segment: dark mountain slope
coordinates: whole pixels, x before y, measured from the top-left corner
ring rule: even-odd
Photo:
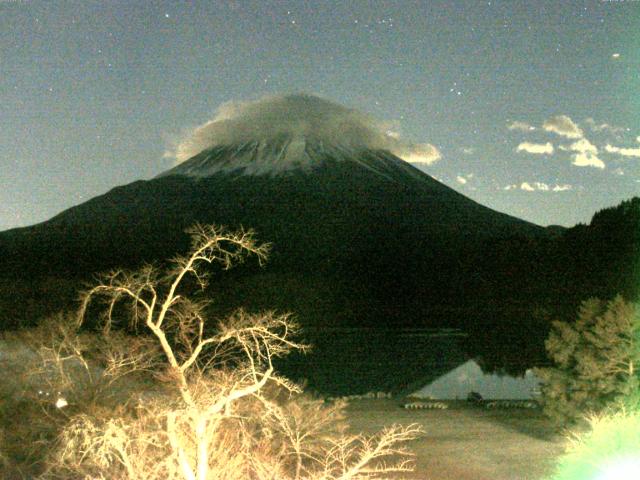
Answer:
[[[314,168],[312,173],[298,172],[277,176],[251,176],[234,173],[220,173],[206,178],[171,175],[148,181],[140,181],[118,188],[62,213],[47,222],[30,227],[3,232],[0,236],[0,245],[8,254],[7,270],[22,274],[25,270],[31,274],[72,274],[121,265],[129,266],[170,256],[185,245],[182,230],[196,221],[255,228],[263,239],[274,243],[273,263],[317,268],[326,263],[349,260],[354,255],[367,257],[366,252],[385,252],[385,261],[394,255],[432,256],[437,247],[455,249],[473,240],[517,233],[544,235],[544,229],[483,207],[441,184],[407,164],[389,166],[383,162],[400,161],[387,154],[369,152],[388,172],[382,174],[354,162],[326,162]]]
[[[316,386],[326,389],[332,378],[345,389],[354,370],[362,372],[386,363],[387,367],[373,377],[393,375],[394,345],[402,345],[403,357],[412,359],[403,367],[404,376],[390,382],[399,385],[410,383],[422,355],[394,337],[405,327],[462,326],[481,339],[491,331],[504,332],[506,358],[494,353],[494,366],[511,362],[514,354],[527,363],[540,354],[546,326],[532,321],[532,313],[560,300],[556,292],[562,280],[581,281],[578,277],[564,274],[566,258],[559,262],[559,246],[571,244],[557,228],[551,231],[481,206],[385,151],[363,150],[356,152],[306,143],[303,160],[268,170],[268,162],[287,158],[281,145],[271,158],[259,144],[207,150],[157,178],[125,185],[70,209],[41,224],[0,233],[3,295],[0,310],[5,326],[20,323],[20,308],[34,321],[36,313],[70,306],[76,288],[95,272],[117,267],[133,268],[144,262],[160,262],[188,249],[189,241],[183,230],[196,222],[256,229],[261,240],[274,244],[268,267],[261,269],[250,263],[221,276],[211,286],[215,312],[222,313],[239,306],[251,309],[273,308],[294,311],[317,346],[317,355],[306,360],[294,359],[287,368],[295,376],[315,376]],[[331,340],[334,328],[364,327],[382,330],[386,347],[361,350],[367,339],[360,335],[353,343]],[[366,352],[357,357],[374,363],[348,366],[354,350]],[[379,381],[362,376],[359,389]],[[341,383],[336,380],[336,364],[343,366]],[[259,162],[261,172],[249,172]]]

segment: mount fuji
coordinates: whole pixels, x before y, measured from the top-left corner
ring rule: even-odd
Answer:
[[[535,246],[558,236],[556,229],[550,230],[482,206],[441,183],[391,152],[400,145],[373,132],[356,115],[329,108],[331,122],[321,118],[327,110],[282,109],[274,118],[259,118],[266,127],[247,133],[243,122],[261,124],[249,113],[247,121],[234,117],[212,122],[217,141],[203,147],[191,144],[199,152],[154,178],[119,187],[65,211],[43,223],[0,233],[0,256],[5,292],[0,311],[6,325],[8,298],[31,298],[34,305],[45,304],[45,311],[69,306],[77,286],[97,272],[118,267],[133,268],[145,262],[160,262],[186,250],[190,242],[184,230],[196,222],[255,229],[259,239],[273,245],[268,265],[261,269],[250,263],[224,274],[210,286],[216,312],[221,314],[240,306],[250,309],[274,309],[294,312],[317,349],[314,357],[290,362],[289,371],[309,378],[310,383],[343,391],[349,389],[328,373],[338,365],[352,373],[343,377],[353,379],[354,368],[365,386],[379,385],[379,375],[393,371],[393,385],[408,383],[416,368],[414,357],[401,375],[391,359],[408,350],[396,334],[409,328],[461,327],[472,333],[484,329],[489,315],[498,323],[502,311],[522,312],[548,300],[547,263],[541,259]],[[370,363],[389,365],[373,375],[353,358],[353,351]],[[532,342],[528,332],[510,345],[540,350],[541,342]],[[318,101],[306,97],[285,99],[285,106]],[[357,331],[357,336],[345,344],[340,332]],[[501,252],[515,238],[519,249]],[[286,117],[288,129],[272,127]],[[328,135],[325,123],[339,123]],[[36,307],[28,312],[31,317],[44,312]],[[381,340],[377,344],[368,333],[375,331]],[[366,133],[367,142],[353,141]]]
[[[534,238],[548,236],[546,229],[484,207],[439,182],[388,151],[327,144],[319,140],[282,135],[277,138],[209,148],[151,180],[132,182],[67,210],[39,225],[2,232],[0,242],[6,271],[39,276],[66,276],[169,258],[187,245],[183,231],[194,222],[223,224],[231,228],[243,226],[255,229],[262,240],[274,243],[270,270],[335,275],[346,282],[357,278],[359,287],[384,293],[384,303],[426,297],[443,300],[461,295],[461,290],[471,279],[462,274],[473,250],[491,239],[520,235]]]

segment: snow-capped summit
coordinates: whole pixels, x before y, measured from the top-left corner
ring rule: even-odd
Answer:
[[[309,173],[315,168],[337,162],[352,162],[372,172],[390,180],[396,178],[400,174],[407,174],[413,177],[425,177],[425,175],[387,150],[375,150],[337,144],[330,144],[324,141],[303,136],[281,135],[273,139],[249,141],[235,145],[211,147],[158,176],[181,175],[191,177],[207,177],[220,173],[235,173],[245,175],[260,175],[275,176],[291,174],[297,171]]]
[[[248,141],[233,145],[217,145],[209,148],[162,174],[160,176],[175,174],[196,177],[206,177],[221,172],[233,172],[251,175],[276,175],[295,170],[309,171],[313,166],[321,163],[329,151],[323,144],[308,140],[305,136],[280,135],[272,139],[267,139]],[[330,155],[337,159],[350,156],[354,153],[338,147],[331,147]]]
[[[233,159],[224,168],[237,169],[239,165],[248,173],[275,173],[314,164],[320,155],[328,154],[334,157],[340,157],[345,149],[349,151],[345,156],[352,157],[354,153],[364,150],[386,150],[406,160],[430,163],[437,160],[440,154],[437,148],[429,144],[416,144],[401,139],[393,122],[379,121],[366,114],[306,93],[289,95],[268,97],[252,102],[222,104],[214,118],[194,129],[172,149],[165,153],[165,157],[175,158],[178,163],[187,161],[205,151],[224,149],[228,158],[230,152]]]

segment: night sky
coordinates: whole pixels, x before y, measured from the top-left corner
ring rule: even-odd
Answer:
[[[123,184],[152,177],[176,164],[169,152],[191,131],[214,117],[220,104],[257,100],[270,95],[306,92],[366,113],[388,124],[408,142],[433,144],[438,154],[419,168],[481,204],[542,225],[588,222],[594,212],[640,193],[640,1],[537,1],[264,1],[54,1],[0,0],[0,230],[41,222],[63,210]]]

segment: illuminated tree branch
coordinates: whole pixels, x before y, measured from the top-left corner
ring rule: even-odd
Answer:
[[[273,361],[294,350],[303,351],[308,347],[296,340],[301,330],[288,314],[269,312],[255,314],[240,310],[213,325],[208,325],[207,302],[191,300],[185,285],[187,276],[195,280],[200,289],[206,288],[209,273],[204,268],[215,263],[225,270],[253,255],[263,264],[269,247],[257,243],[251,230],[232,233],[216,227],[197,225],[190,230],[193,240],[189,254],[172,259],[170,268],[164,273],[152,265],[133,272],[117,270],[103,276],[82,295],[74,333],[97,309],[92,302],[101,300],[102,338],[107,342],[125,339],[117,327],[119,318],[128,316],[128,325],[137,331],[141,348],[111,349],[102,365],[105,372],[149,371],[150,364],[155,367],[153,384],[123,405],[99,415],[83,413],[71,417],[59,438],[59,447],[49,459],[51,467],[43,477],[121,478],[127,480],[238,480],[247,478],[289,480],[346,480],[383,478],[412,469],[408,451],[396,445],[419,436],[417,426],[391,427],[372,437],[346,435],[339,426],[343,404],[330,405],[302,396],[300,386],[277,374]],[[84,346],[75,347],[72,333],[64,337],[65,347],[53,356],[63,365],[68,351],[91,373],[96,369],[84,358]],[[141,354],[148,342],[154,342],[147,357]]]

